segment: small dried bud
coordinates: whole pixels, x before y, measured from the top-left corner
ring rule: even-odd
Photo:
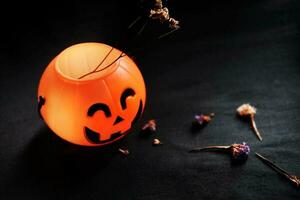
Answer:
[[[156,130],[156,121],[153,119],[149,120],[144,126],[143,124],[142,130],[145,131],[155,132]]]
[[[123,149],[119,148],[119,152],[126,156],[128,156],[130,153],[128,149]]]
[[[153,145],[162,145],[163,144],[159,139],[155,138],[153,141]]]
[[[198,115],[196,114],[194,117],[195,121],[200,125],[203,125],[210,122],[212,119],[210,116],[202,114]]]

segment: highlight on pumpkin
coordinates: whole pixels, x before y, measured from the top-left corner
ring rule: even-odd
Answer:
[[[82,43],[67,48],[51,61],[41,77],[38,92],[39,101],[45,100],[39,103],[39,113],[51,130],[63,139],[75,144],[90,146],[97,146],[109,144],[125,136],[143,112],[146,96],[145,85],[142,75],[134,62],[122,52],[117,49],[101,43]]]

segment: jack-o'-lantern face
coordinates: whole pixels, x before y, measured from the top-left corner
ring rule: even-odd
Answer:
[[[115,140],[123,135],[126,132],[122,132],[122,130],[115,132],[110,135],[110,138],[103,140],[101,140],[101,133],[99,132],[94,131],[88,127],[85,127],[85,132],[87,140],[94,144],[101,144],[109,142]],[[97,103],[92,105],[91,105],[88,110],[87,114],[89,117],[93,117],[93,116],[96,112],[101,111],[103,112],[105,117],[108,118],[112,117],[111,111],[109,106],[107,104],[101,103]],[[120,103],[122,110],[122,111],[126,112],[127,106],[126,99],[131,97],[131,98],[135,96],[135,92],[132,88],[129,88],[125,89],[120,97]],[[142,100],[141,99],[138,105],[138,109],[137,112],[135,116],[130,123],[130,127],[132,127],[139,118],[140,117],[142,112],[143,106]],[[123,122],[125,120],[119,115],[117,115],[113,123],[113,126],[118,126],[118,124]]]
[[[96,146],[108,144],[121,138],[125,135],[140,117],[143,111],[145,103],[145,86],[142,76],[134,62],[127,56],[118,50],[106,45],[97,43],[83,43],[71,47],[65,50],[54,59],[48,66],[41,79],[38,92],[39,110],[41,116],[52,130],[58,135],[64,139],[75,144],[90,146]]]

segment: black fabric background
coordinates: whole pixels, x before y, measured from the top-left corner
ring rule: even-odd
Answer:
[[[259,152],[289,171],[300,176],[300,115],[300,71],[299,42],[300,2],[295,0],[227,0],[199,1],[199,6],[190,1],[181,1],[169,0],[168,4],[171,14],[181,22],[182,29],[161,40],[154,39],[160,34],[166,31],[167,27],[151,21],[140,36],[134,37],[134,31],[126,31],[127,27],[145,8],[140,8],[139,1],[101,1],[95,2],[81,1],[65,2],[41,1],[35,4],[12,2],[1,9],[2,28],[0,66],[1,66],[0,125],[0,199],[9,199],[177,199],[300,199],[299,191],[285,179],[279,176],[255,157],[254,152]],[[145,113],[137,126],[125,139],[109,147],[101,148],[82,148],[66,143],[53,134],[38,117],[36,97],[39,79],[43,71],[52,58],[68,46],[78,43],[93,41],[109,44],[131,53],[143,74],[147,88],[147,101]],[[196,146],[203,146],[216,144],[225,145],[244,141],[249,142],[252,151],[247,162],[241,165],[233,165],[228,155],[216,153],[191,154],[187,151]],[[236,118],[235,110],[241,103],[249,102],[258,108],[256,121],[263,137],[263,142],[259,142],[246,123]],[[206,113],[215,112],[216,116],[210,124],[202,130],[197,132],[191,131],[191,124],[195,113]],[[140,137],[139,130],[143,122],[154,117],[158,122],[158,132],[148,138]],[[116,152],[117,147],[128,147],[131,153],[127,158]],[[154,147],[150,144],[155,136],[164,141],[164,146]]]

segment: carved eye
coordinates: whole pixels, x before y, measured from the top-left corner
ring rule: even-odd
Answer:
[[[90,116],[90,117],[94,115],[95,112],[99,111],[103,111],[106,117],[111,117],[111,113],[110,109],[106,104],[100,103],[96,103],[89,107],[88,112],[88,116]]]
[[[125,89],[121,96],[120,100],[121,106],[123,110],[127,108],[126,101],[126,99],[130,96],[135,96],[135,92],[132,88],[128,88],[126,89]]]

